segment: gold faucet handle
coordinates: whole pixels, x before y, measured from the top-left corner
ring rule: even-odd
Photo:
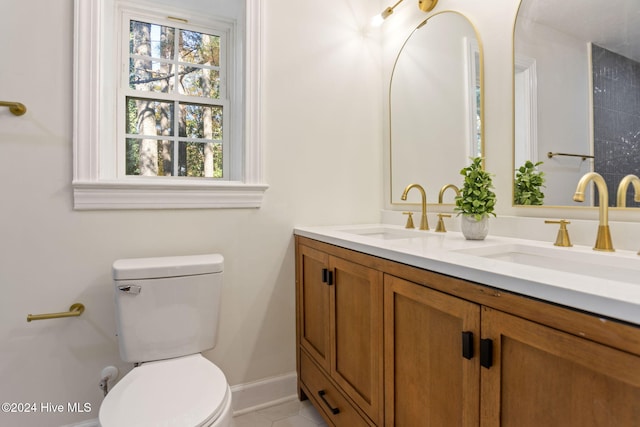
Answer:
[[[415,227],[413,221],[413,217],[412,219],[413,212],[403,212],[403,214],[408,215],[407,221],[405,227],[405,228],[410,229],[414,229]]]
[[[567,227],[566,228],[567,224],[570,224],[570,221],[569,221],[563,219],[559,220],[545,220],[545,224],[559,224],[560,226],[557,236],[556,241],[554,244],[556,246],[565,247],[569,247],[573,246],[571,243]]]
[[[435,232],[443,232],[443,233],[447,231],[443,220],[444,217],[449,218],[452,216],[449,214],[438,213],[438,224],[437,224]]]

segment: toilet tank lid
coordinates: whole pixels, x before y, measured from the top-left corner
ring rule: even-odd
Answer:
[[[224,260],[223,256],[219,254],[205,254],[201,255],[145,258],[122,259],[116,260],[113,264],[113,278],[117,280],[148,279],[185,276],[216,273],[222,272]]]

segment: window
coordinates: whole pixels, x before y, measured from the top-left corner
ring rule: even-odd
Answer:
[[[259,137],[259,63],[260,1],[245,1],[246,20],[225,18],[179,9],[159,10],[156,4],[151,11],[141,3],[115,3],[111,0],[76,0],[74,102],[74,209],[212,208],[219,207],[259,207],[267,185],[262,182],[261,151]],[[116,34],[100,33],[101,29],[119,28]]]
[[[148,176],[181,176],[225,179],[228,174],[224,161],[228,156],[228,143],[224,137],[227,126],[228,97],[226,92],[227,68],[224,52],[227,48],[227,39],[224,31],[212,28],[205,33],[184,28],[140,21],[125,15],[123,25],[129,28],[125,36],[120,63],[128,62],[129,68],[125,68],[121,80],[121,108],[118,119],[124,126],[123,148],[118,160],[124,163],[125,175]]]

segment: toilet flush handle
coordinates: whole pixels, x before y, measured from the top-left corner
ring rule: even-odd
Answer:
[[[119,290],[128,294],[135,295],[136,295],[140,294],[141,290],[141,286],[137,285],[123,285],[118,287]]]

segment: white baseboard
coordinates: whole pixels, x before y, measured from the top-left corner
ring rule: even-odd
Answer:
[[[236,385],[231,387],[232,395],[233,412],[235,416],[261,409],[288,401],[297,399],[297,376],[295,372],[292,373],[244,384]],[[68,425],[63,427],[99,427],[98,419],[90,419],[77,424]]]
[[[282,375],[244,384],[237,385],[231,387],[232,393],[234,416],[261,409],[297,398],[297,376],[295,372]]]

